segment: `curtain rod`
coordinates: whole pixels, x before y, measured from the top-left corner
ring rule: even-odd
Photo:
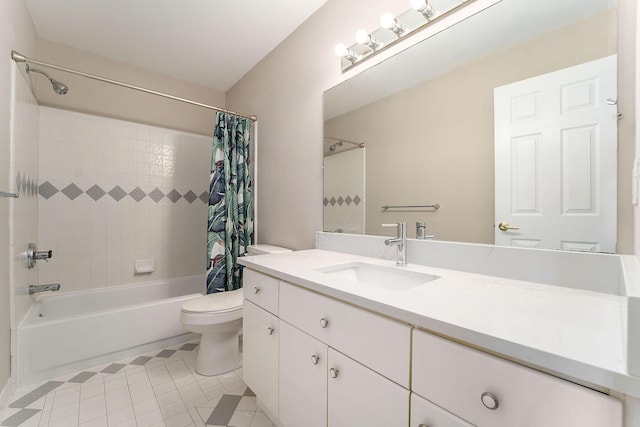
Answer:
[[[325,139],[334,140],[334,141],[350,143],[351,144],[361,147],[361,148],[365,146],[365,144],[360,142],[356,142],[348,140],[341,138],[330,136],[324,136]]]
[[[221,112],[235,115],[255,121],[257,121],[257,115],[250,116],[222,108],[213,106],[183,98],[133,85],[119,81],[110,79],[87,73],[67,68],[53,64],[29,58],[17,52],[12,50],[11,55],[12,60],[17,63],[21,62],[43,66],[65,72],[111,84],[131,89],[150,94],[162,97],[205,108]]]

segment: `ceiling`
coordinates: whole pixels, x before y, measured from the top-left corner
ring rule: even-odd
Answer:
[[[39,37],[160,73],[220,90],[225,92],[328,0],[321,0],[149,0],[26,0]]]

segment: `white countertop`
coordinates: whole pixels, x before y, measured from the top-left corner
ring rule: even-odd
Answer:
[[[584,384],[598,386],[640,398],[640,379],[626,374],[626,297],[566,288],[412,264],[399,268],[441,276],[436,280],[402,292],[367,285],[319,272],[316,268],[359,261],[377,265],[396,267],[395,262],[343,253],[316,249],[281,254],[241,257],[239,263],[253,269],[309,289],[481,348]]]

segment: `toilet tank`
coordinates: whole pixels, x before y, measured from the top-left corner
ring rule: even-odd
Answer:
[[[291,250],[286,248],[276,246],[267,244],[259,244],[253,245],[248,246],[247,251],[248,255],[259,255],[280,253],[291,252]]]

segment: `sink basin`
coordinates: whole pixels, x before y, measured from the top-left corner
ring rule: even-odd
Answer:
[[[316,270],[328,275],[390,290],[397,291],[405,291],[440,278],[440,276],[417,272],[404,270],[400,267],[390,267],[371,264],[360,262],[353,262],[349,263],[318,268]]]

